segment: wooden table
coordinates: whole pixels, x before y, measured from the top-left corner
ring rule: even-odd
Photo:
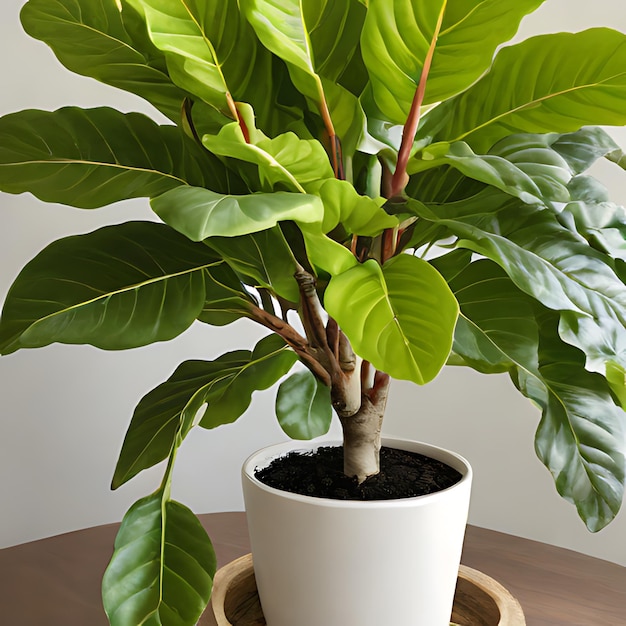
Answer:
[[[462,563],[480,570],[502,583],[521,603],[529,626],[626,626],[626,568],[570,551],[496,532],[469,526],[467,531]],[[0,550],[0,623],[12,626],[108,626],[101,606],[100,581],[112,551],[112,546],[118,525],[112,524],[87,529]],[[199,516],[215,544],[219,565],[225,564],[250,551],[244,513],[220,513]],[[210,607],[200,621],[200,626],[215,626]]]

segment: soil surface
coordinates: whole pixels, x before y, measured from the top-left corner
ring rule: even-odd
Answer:
[[[416,453],[383,447],[380,456],[381,472],[358,485],[356,479],[347,477],[343,472],[343,447],[322,447],[313,452],[292,452],[285,456],[275,459],[268,467],[255,471],[256,478],[266,485],[285,491],[309,496],[343,500],[381,500],[407,498],[424,495],[445,489],[457,483],[462,477],[458,471],[439,461]]]

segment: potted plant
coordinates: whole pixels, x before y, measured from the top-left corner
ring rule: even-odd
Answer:
[[[140,401],[129,426],[112,483],[116,488],[146,468],[169,459],[161,487],[131,507],[122,524],[104,586],[105,606],[112,624],[194,624],[208,601],[215,562],[209,540],[191,511],[170,498],[170,482],[178,447],[195,426],[212,428],[233,422],[246,410],[253,392],[275,386],[299,362],[304,366],[279,384],[277,418],[289,436],[303,440],[326,433],[334,410],[343,425],[345,472],[360,483],[378,472],[381,423],[391,377],[427,384],[445,364],[469,366],[483,373],[508,372],[518,390],[543,409],[535,449],[552,474],[560,495],[572,502],[591,531],[599,530],[617,514],[623,496],[626,309],[624,211],[586,171],[600,158],[624,165],[623,153],[600,125],[626,125],[626,35],[606,28],[541,36],[501,49],[542,0],[338,0],[334,2],[270,0],[29,0],[21,12],[27,33],[46,42],[68,69],[142,96],[172,122],[161,126],[143,115],[106,108],[19,112],[0,118],[0,189],[90,210],[133,197],[147,197],[161,222],[129,222],[53,242],[24,267],[7,296],[0,324],[0,350],[5,354],[58,342],[90,344],[105,349],[126,349],[174,338],[196,321],[221,327],[243,317],[272,331],[251,350],[236,350],[211,361],[188,361]]]

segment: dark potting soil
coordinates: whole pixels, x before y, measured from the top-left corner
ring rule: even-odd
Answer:
[[[255,475],[258,480],[267,485],[287,492],[316,497],[344,500],[381,500],[406,498],[429,494],[448,488],[458,482],[462,477],[459,472],[446,464],[421,454],[383,447],[380,456],[381,473],[367,479],[360,486],[354,478],[349,478],[343,472],[343,447],[322,447],[313,452],[292,452],[276,459],[267,467],[256,470]]]

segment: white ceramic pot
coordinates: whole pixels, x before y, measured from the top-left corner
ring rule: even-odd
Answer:
[[[252,455],[243,466],[243,487],[258,591],[268,626],[449,626],[456,582],[468,512],[472,472],[467,461],[454,453],[427,444],[385,438],[384,445],[420,453],[444,462],[461,472],[462,480],[446,490],[420,497],[374,502],[342,501],[291,494],[263,485],[254,476],[255,469],[267,466],[273,459],[290,451],[315,449],[330,442],[288,443],[271,446]]]

